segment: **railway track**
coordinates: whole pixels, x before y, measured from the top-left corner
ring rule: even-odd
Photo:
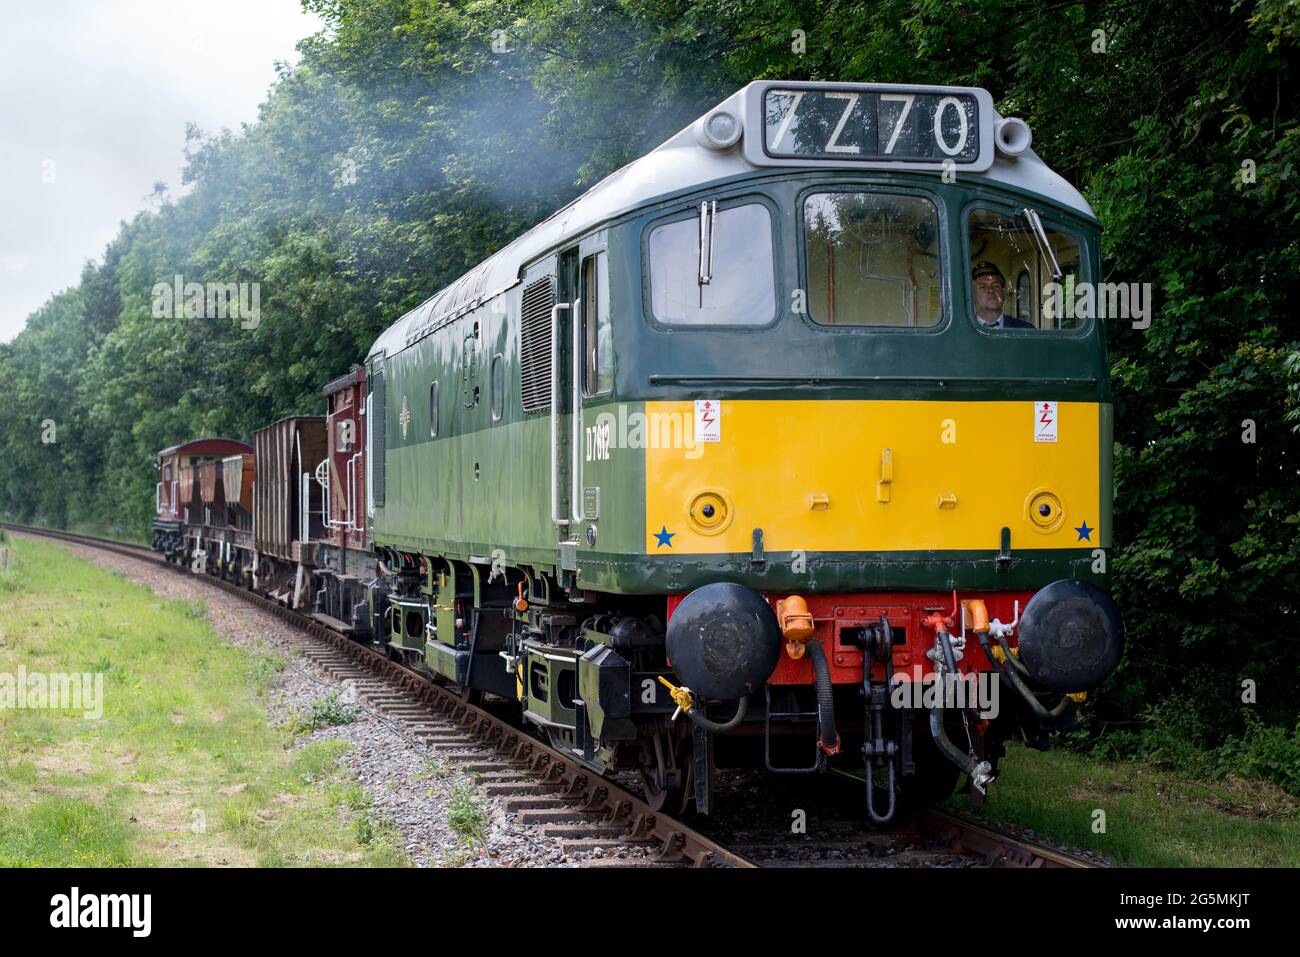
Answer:
[[[295,641],[303,655],[334,680],[352,683],[362,704],[395,723],[405,733],[475,777],[486,796],[498,798],[524,824],[537,825],[568,854],[596,849],[628,849],[627,856],[597,858],[586,863],[597,866],[708,867],[747,868],[790,864],[782,850],[807,843],[783,837],[773,841],[745,842],[743,854],[689,825],[652,808],[633,792],[594,772],[500,717],[373,649],[349,639],[316,620],[224,580],[195,575],[143,546],[47,529],[0,523],[4,529],[93,548],[159,566],[218,588],[297,627],[303,636]],[[877,857],[889,841],[923,842],[938,854],[968,858],[960,866],[1082,868],[1098,866],[1091,861],[1020,839],[967,816],[937,808],[914,813],[903,830],[893,833],[853,834],[857,822],[840,821],[831,837],[818,840],[828,848],[841,848],[835,857],[800,862],[800,866],[844,866],[855,861],[845,853]]]

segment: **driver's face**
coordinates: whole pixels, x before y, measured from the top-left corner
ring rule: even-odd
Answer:
[[[1003,284],[996,276],[982,276],[974,280],[975,299],[977,310],[984,311],[1001,310],[1003,302],[1004,288]]]

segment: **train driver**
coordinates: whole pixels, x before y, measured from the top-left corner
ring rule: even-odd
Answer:
[[[982,328],[999,328],[1030,329],[1035,328],[1032,324],[1003,312],[1005,281],[1000,269],[991,261],[980,261],[973,266],[972,273],[973,296],[977,321]]]

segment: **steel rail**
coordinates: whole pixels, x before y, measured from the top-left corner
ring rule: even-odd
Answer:
[[[1027,868],[1058,868],[1081,869],[1099,867],[1094,862],[1037,844],[944,809],[926,808],[915,813],[914,821],[922,830],[948,841],[954,846],[984,857],[989,866]]]

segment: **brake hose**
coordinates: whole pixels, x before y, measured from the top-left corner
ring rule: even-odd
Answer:
[[[835,754],[839,752],[840,740],[835,724],[831,677],[823,646],[819,641],[814,640],[804,643],[813,666],[818,709],[819,735],[819,747],[827,754]]]
[[[685,712],[692,722],[707,731],[714,733],[724,733],[736,729],[746,716],[748,709],[748,697],[741,697],[738,701],[736,712],[730,719],[722,723],[714,722],[703,714],[703,706],[691,708]]]
[[[1003,677],[1007,679],[1040,719],[1055,720],[1064,713],[1069,704],[1069,697],[1062,696],[1061,701],[1051,710],[1046,709],[1016,672],[1014,668],[1007,667],[1003,662],[997,660],[992,653],[986,634],[981,633],[978,639],[989,660]],[[1012,658],[1009,647],[1004,638],[998,638],[1007,658]]]
[[[968,774],[981,794],[988,782],[992,780],[991,764],[972,753],[963,753],[948,737],[943,727],[943,706],[936,704],[930,711],[930,729],[933,740],[943,754],[960,769]],[[948,673],[958,675],[950,636],[945,632],[939,631],[937,637]]]

